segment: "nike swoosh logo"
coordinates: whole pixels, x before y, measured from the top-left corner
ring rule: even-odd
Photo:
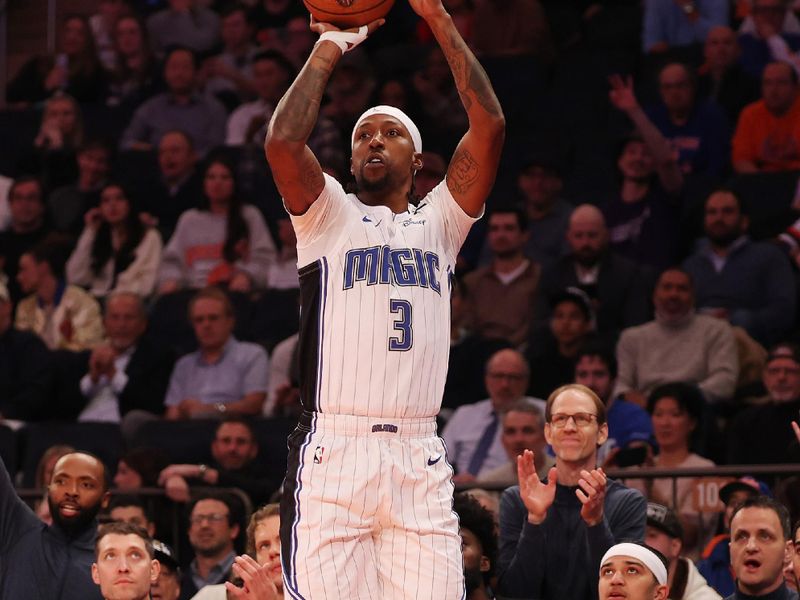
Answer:
[[[362,222],[369,223],[367,222],[372,222],[370,218],[367,216],[363,216]]]
[[[440,455],[434,459],[433,458],[429,458],[427,462],[428,465],[431,466],[437,463],[443,457]]]

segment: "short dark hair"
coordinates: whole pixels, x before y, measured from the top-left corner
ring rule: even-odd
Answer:
[[[219,13],[219,17],[223,19],[238,12],[242,12],[248,22],[248,25],[252,26],[252,23],[250,19],[250,12],[247,6],[239,2],[234,1],[223,6]]]
[[[657,402],[663,398],[668,397],[674,398],[682,410],[686,412],[699,423],[702,417],[705,404],[705,400],[701,392],[697,386],[683,382],[672,382],[660,385],[653,389],[647,400],[647,409],[648,413],[652,414]]]
[[[662,278],[666,273],[671,272],[678,272],[684,275],[687,279],[689,283],[690,289],[694,292],[695,287],[694,280],[691,274],[685,269],[679,265],[673,265],[665,268],[660,271],[656,279],[656,287],[657,287]]]
[[[172,56],[174,54],[181,51],[186,52],[190,55],[193,66],[196,71],[200,66],[198,54],[192,49],[184,45],[176,44],[174,45],[170,45],[166,50],[164,56],[164,68],[166,68],[166,64]]]
[[[61,280],[65,278],[65,274],[66,264],[71,252],[72,246],[70,238],[63,234],[51,233],[47,237],[36,244],[27,252],[37,263],[46,263],[49,267],[54,277]]]
[[[524,232],[527,231],[528,225],[528,217],[524,210],[518,207],[510,206],[505,207],[498,207],[492,210],[491,214],[489,215],[489,219],[496,214],[510,214],[514,215],[517,221],[520,231]]]
[[[190,321],[193,309],[193,308],[197,301],[204,299],[210,299],[222,302],[225,315],[229,317],[234,317],[234,309],[229,296],[225,291],[217,287],[210,286],[200,290],[190,298],[188,309],[188,314]]]
[[[117,508],[132,507],[136,507],[141,509],[145,517],[148,521],[152,521],[152,518],[148,509],[144,501],[140,496],[132,494],[120,494],[112,496],[108,508],[109,513],[113,510]]]
[[[748,508],[758,508],[772,510],[776,515],[780,523],[784,538],[788,540],[792,538],[791,521],[788,509],[781,503],[768,496],[762,495],[756,495],[746,499],[735,508],[731,516],[730,522],[732,523],[736,515],[742,510]]]
[[[794,85],[798,85],[798,76],[793,66],[788,62],[784,60],[773,60],[768,63],[765,67],[764,71],[762,71],[762,78],[764,73],[766,70],[766,66],[773,64],[781,65],[786,67],[790,75],[791,80]]]
[[[134,524],[123,522],[112,522],[99,526],[95,544],[95,558],[98,558],[100,544],[103,538],[109,535],[115,534],[120,535],[135,535],[141,538],[144,542],[146,551],[150,559],[154,559],[154,549],[152,539],[144,529]]]
[[[618,368],[615,354],[609,349],[608,345],[596,340],[592,340],[583,345],[576,355],[575,360],[576,365],[584,357],[597,358],[601,360],[606,366],[612,379],[617,378]]]
[[[8,192],[8,199],[10,202],[18,186],[28,183],[33,183],[37,185],[39,192],[39,200],[43,205],[45,201],[44,196],[44,187],[42,182],[39,178],[32,175],[24,175],[15,179],[11,185]]]
[[[257,441],[254,428],[252,422],[246,416],[231,414],[226,414],[224,418],[219,423],[215,429],[215,439],[218,434],[222,426],[226,424],[239,424],[246,428],[249,432],[254,442]]]
[[[710,193],[708,195],[704,201],[703,208],[705,209],[711,197],[717,194],[727,194],[732,196],[736,202],[740,214],[745,215],[749,215],[749,208],[747,203],[737,191],[730,187],[724,186],[719,186]]]
[[[234,495],[230,493],[214,490],[205,490],[194,496],[187,507],[187,516],[190,520],[193,511],[198,502],[205,500],[214,500],[223,503],[228,509],[228,526],[241,525],[244,513],[244,508],[240,499]]]
[[[252,64],[262,61],[272,61],[281,67],[288,76],[291,81],[296,77],[297,71],[295,67],[285,54],[275,49],[267,49],[259,52],[252,58]]]
[[[696,73],[693,67],[683,62],[677,61],[674,61],[665,63],[659,70],[657,79],[660,85],[660,79],[663,73],[667,68],[675,66],[683,68],[689,80],[690,85],[695,90],[697,86],[696,77]]]
[[[459,526],[472,532],[481,544],[482,555],[488,558],[490,565],[489,571],[483,574],[486,581],[494,571],[497,550],[497,541],[494,520],[492,514],[467,492],[460,492],[453,495],[453,511],[459,516]]]

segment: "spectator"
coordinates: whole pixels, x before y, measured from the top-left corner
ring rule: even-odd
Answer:
[[[0,419],[9,419],[26,421],[45,417],[47,413],[47,404],[51,397],[52,374],[52,360],[48,351],[41,339],[31,332],[18,330],[13,327],[13,305],[6,287],[0,284]]]
[[[670,590],[669,597],[678,600],[721,600],[721,596],[711,588],[690,559],[680,555],[683,549],[683,530],[680,522],[675,514],[670,508],[649,501],[647,511],[647,531],[645,540],[647,544],[659,551],[668,559],[668,583]]]
[[[106,184],[111,160],[110,149],[105,143],[97,140],[87,142],[80,147],[77,152],[78,178],[72,182],[53,191],[47,199],[47,208],[51,223],[56,230],[77,236],[83,227],[85,214],[92,208],[98,205],[101,188]]]
[[[517,178],[517,185],[522,196],[528,220],[528,235],[525,251],[526,255],[546,265],[550,264],[566,254],[568,250],[565,240],[565,235],[573,208],[562,196],[563,184],[563,166],[556,160],[543,156],[529,158]]]
[[[299,278],[297,270],[297,238],[293,227],[289,218],[281,218],[278,222],[278,240],[279,246],[275,259],[270,265],[267,277],[270,289],[299,289]]]
[[[485,385],[485,366],[490,357],[499,350],[510,346],[510,342],[500,339],[490,339],[474,332],[470,327],[467,301],[470,291],[464,282],[454,278],[451,293],[451,315],[450,320],[451,328],[450,351],[448,359],[448,369],[443,398],[443,407],[445,411],[451,411],[462,405],[477,402],[487,396]]]
[[[279,48],[283,41],[285,32],[292,20],[300,16],[304,17],[305,28],[308,32],[308,15],[304,11],[303,6],[289,0],[254,0],[255,6],[251,14],[251,21],[255,23],[257,32],[256,39],[260,46],[274,48]]]
[[[221,583],[229,579],[235,556],[234,544],[240,530],[239,520],[241,516],[232,498],[228,495],[209,492],[196,497],[189,507],[189,524],[188,537],[195,556],[182,578],[180,600],[189,600],[201,589],[206,586]]]
[[[457,139],[467,126],[467,116],[458,96],[447,61],[442,51],[436,44],[429,48],[422,66],[414,72],[411,79],[413,87],[418,96],[425,99],[422,105],[423,118],[426,122],[426,128],[433,131],[428,137],[441,138],[437,146],[430,149],[443,154],[451,150],[451,140]]]
[[[547,397],[553,389],[573,381],[576,356],[593,331],[595,320],[589,297],[579,288],[568,288],[553,297],[551,303],[552,311],[547,332],[532,332],[528,351],[529,363],[537,368],[532,371],[528,391],[532,395],[538,397]]]
[[[653,431],[650,417],[644,409],[636,404],[626,401],[624,397],[612,395],[617,376],[617,363],[613,353],[607,350],[604,345],[595,342],[585,345],[576,356],[574,382],[585,386],[593,391],[605,405],[608,430],[607,440],[598,451],[598,462],[604,465],[616,463],[615,456],[623,450],[645,445],[652,445]]]
[[[506,2],[494,2],[490,0],[477,0],[475,4],[474,19],[480,26],[476,28],[472,42],[477,54],[489,57],[502,57],[525,56],[533,57],[543,64],[547,64],[552,60],[554,51],[546,12],[539,0],[514,0]]]
[[[197,87],[197,57],[192,51],[184,47],[175,47],[166,55],[164,66],[164,78],[168,91],[157,95],[141,104],[136,110],[130,123],[122,136],[120,144],[121,149],[149,150],[157,147],[165,134],[176,129],[186,132],[191,137],[194,146],[200,155],[205,155],[210,150],[224,141],[227,115],[223,106],[215,99],[201,95]],[[177,2],[182,0],[171,0]]]
[[[660,101],[646,112],[649,118],[670,144],[673,152],[677,152],[679,166],[685,175],[696,174],[716,180],[722,177],[727,171],[730,152],[729,142],[731,134],[730,127],[721,109],[716,105],[709,102],[697,100],[695,74],[685,65],[678,63],[669,63],[662,68],[658,77]]]
[[[642,38],[643,51],[655,53],[665,52],[671,49],[690,46],[703,43],[712,27],[728,24],[728,3],[715,0],[681,0],[673,2],[661,2],[657,0],[646,0],[644,4],[644,18]]]
[[[98,532],[95,548],[95,556],[96,562],[92,564],[92,579],[99,586],[104,600],[116,600],[122,598],[133,600],[150,600],[150,586],[159,579],[160,564],[154,557],[154,552],[150,536],[138,526],[125,523],[111,523],[101,527]]]
[[[349,133],[360,114],[369,107],[368,103],[374,92],[376,83],[373,75],[370,61],[364,52],[360,49],[353,52],[349,52],[338,60],[336,69],[332,72],[326,92],[326,96],[329,100],[320,110],[320,115],[332,121],[342,133]]]
[[[768,497],[760,496],[746,500],[734,510],[731,522],[730,550],[731,554],[731,567],[736,579],[736,590],[725,600],[738,600],[755,597],[782,600],[797,600],[797,592],[787,589],[784,579],[784,564],[792,543],[790,519],[789,514],[785,507]]]
[[[680,232],[678,225],[677,205],[679,195],[683,187],[683,176],[667,141],[637,105],[618,98],[615,103],[618,109],[624,106],[634,106],[627,111],[632,117],[641,121],[638,125],[640,131],[646,131],[645,137],[631,136],[623,140],[616,162],[620,183],[618,190],[604,206],[603,211],[609,231],[609,240],[611,249],[638,263],[657,269],[665,267],[673,262],[677,255]]]
[[[158,145],[158,176],[146,181],[136,180],[130,181],[129,186],[132,191],[132,196],[142,200],[142,210],[153,219],[159,230],[162,240],[169,240],[173,234],[180,215],[190,208],[196,208],[203,192],[202,175],[197,169],[198,158],[192,139],[184,131],[170,130],[163,135]]]
[[[39,460],[35,474],[34,485],[37,490],[45,490],[42,499],[36,502],[33,507],[35,513],[38,518],[47,525],[52,525],[53,521],[48,500],[48,490],[56,464],[65,455],[77,451],[72,446],[61,444],[56,444],[46,449]]]
[[[164,250],[159,278],[159,293],[164,294],[183,289],[197,289],[210,285],[223,285],[233,292],[249,292],[254,289],[265,288],[267,284],[267,275],[275,257],[275,245],[257,208],[243,204],[237,189],[233,165],[221,157],[209,161],[204,173],[202,205],[200,209],[190,209],[180,216],[175,232]]]
[[[617,334],[621,329],[646,322],[650,316],[649,298],[652,288],[650,271],[638,265],[632,260],[617,253],[609,248],[609,234],[602,212],[593,205],[584,204],[575,208],[569,218],[566,239],[571,252],[543,270],[536,316],[539,321],[550,315],[550,301],[558,291],[569,288],[578,288],[589,296],[596,319],[596,328],[599,333]]]
[[[130,8],[126,0],[100,0],[97,4],[98,11],[88,19],[96,47],[98,58],[106,71],[111,71],[115,68],[116,56],[113,39],[113,33],[118,22],[122,18],[130,14]]]
[[[114,486],[119,491],[127,493],[135,492],[143,487],[156,487],[159,474],[168,463],[167,457],[158,449],[145,447],[138,447],[128,451],[119,459],[116,473],[113,479]]]
[[[507,455],[507,462],[482,474],[475,483],[482,487],[506,487],[518,484],[517,471],[517,457],[522,455],[526,449],[534,452],[536,471],[540,478],[546,478],[548,472],[555,462],[546,450],[547,445],[544,435],[544,415],[538,406],[529,399],[522,398],[515,401],[502,413],[501,432],[501,441]]]
[[[206,288],[195,295],[189,303],[189,314],[199,346],[198,350],[180,359],[175,366],[164,403],[166,407],[166,418],[173,420],[184,418],[201,418],[213,415],[236,414],[259,415],[266,395],[268,366],[266,353],[260,346],[236,340],[232,335],[234,320],[233,308],[227,295],[221,290],[214,288]]]
[[[219,42],[220,20],[217,14],[194,0],[168,0],[168,7],[150,16],[147,21],[147,27],[153,46],[158,54],[169,53],[169,48],[175,46],[183,46],[196,53],[204,53],[209,51]]]
[[[25,63],[8,86],[6,97],[9,103],[24,106],[38,103],[59,92],[68,94],[79,102],[88,104],[100,102],[105,99],[107,91],[107,76],[98,57],[93,36],[87,18],[72,13],[64,19],[59,38],[59,49],[54,56],[35,56]]]
[[[761,90],[761,100],[748,105],[741,113],[732,141],[732,161],[734,169],[739,173],[774,172],[800,170],[800,103],[797,92],[798,75],[788,63],[774,62],[768,64],[763,71]]]
[[[108,103],[113,106],[119,106],[124,109],[124,114],[132,113],[142,102],[155,94],[160,81],[160,76],[156,59],[152,51],[144,23],[138,18],[132,15],[121,16],[114,25],[113,36],[115,59],[111,72],[110,95]]]
[[[800,49],[800,37],[798,33],[785,30],[784,25],[791,13],[788,0],[753,0],[750,23],[743,23],[743,31],[740,31],[739,41],[742,51],[740,62],[745,71],[754,78],[760,78],[767,64],[774,60],[778,60],[787,52],[787,47],[793,51]]]
[[[169,350],[152,342],[144,336],[147,326],[146,309],[140,297],[130,292],[115,292],[109,296],[105,305],[104,324],[107,336],[107,342],[94,348],[89,359],[89,371],[80,380],[80,389],[88,402],[78,417],[78,421],[101,421],[118,423],[133,411],[146,411],[157,414],[164,412],[162,400],[166,391],[174,359]]]
[[[17,166],[17,173],[35,173],[42,179],[45,190],[53,190],[75,181],[79,174],[76,159],[76,151],[83,143],[84,139],[82,114],[79,106],[73,97],[65,95],[56,95],[46,101],[39,130],[34,140],[32,151],[22,157]]]
[[[252,43],[253,26],[248,20],[246,7],[242,4],[233,4],[224,8],[221,13],[221,35],[222,49],[220,53],[206,60],[203,65],[203,70],[206,77],[205,92],[214,94],[227,106],[236,106],[244,99],[250,97],[255,91],[253,77],[253,60],[258,48]]]
[[[263,416],[299,416],[301,409],[299,393],[299,354],[298,347],[299,333],[295,333],[277,344],[270,355],[269,385],[266,399],[263,410]]]
[[[698,70],[698,80],[697,89],[698,97],[713,101],[725,111],[729,124],[735,124],[742,109],[748,104],[757,100],[759,95],[758,80],[745,72],[739,62],[741,51],[735,32],[726,25],[719,25],[711,28],[706,37],[704,45],[704,61]]]
[[[159,476],[159,483],[165,487],[168,496],[179,503],[189,500],[189,481],[204,486],[216,486],[228,488],[237,488],[248,494],[253,504],[257,506],[266,502],[279,486],[279,482],[275,482],[265,474],[265,466],[270,457],[262,455],[259,461],[259,447],[251,424],[240,417],[233,416],[225,418],[218,426],[211,447],[212,464],[172,464],[165,468]]]
[[[54,525],[43,525],[26,504],[17,495],[4,464],[0,460],[0,537],[3,541],[0,557],[3,565],[3,593],[11,598],[61,598],[65,600],[93,600],[101,597],[90,576],[90,566],[93,561],[97,524],[96,515],[108,503],[107,476],[103,463],[93,456],[82,452],[64,455],[56,464],[48,491],[48,500]]]
[[[726,320],[734,326],[742,327],[751,336],[764,345],[769,345],[778,341],[790,330],[794,323],[796,286],[795,277],[788,260],[779,249],[769,242],[753,242],[748,235],[749,219],[745,205],[735,193],[727,190],[720,190],[711,194],[705,202],[704,227],[706,237],[699,245],[697,251],[684,262],[684,267],[695,283],[696,304],[701,312]]]
[[[79,287],[65,284],[66,247],[60,239],[50,238],[40,242],[28,252],[22,255],[19,262],[20,268],[17,277],[22,291],[31,295],[19,302],[16,312],[15,325],[18,329],[31,331],[38,335],[51,350],[60,349],[79,351],[90,349],[101,341],[103,334],[102,319],[98,302]]]
[[[17,279],[20,257],[45,238],[50,231],[46,216],[42,183],[34,177],[24,176],[15,180],[9,191],[8,197],[11,220],[10,229],[0,233],[0,263],[8,281],[8,290],[12,301],[16,303],[22,298],[23,294]]]
[[[543,599],[592,598],[598,584],[597,575],[589,566],[601,564],[601,557],[614,544],[623,539],[643,539],[645,532],[646,502],[639,492],[607,478],[596,465],[597,449],[608,438],[604,404],[595,394],[583,386],[572,384],[555,390],[548,399],[545,414],[545,437],[556,455],[556,466],[550,469],[546,484],[535,473],[533,452],[527,451],[518,460],[519,485],[507,489],[502,495],[500,511],[499,576],[498,593],[505,596]]]
[[[730,522],[734,511],[745,499],[762,495],[769,495],[769,488],[762,482],[757,481],[751,477],[742,477],[721,487],[719,491],[719,497],[725,507],[721,520],[723,532],[712,539],[702,553],[702,560],[698,562],[698,571],[721,596],[728,596],[734,592],[735,584],[731,570],[730,543]]]
[[[151,600],[178,600],[180,596],[181,570],[174,551],[169,546],[158,540],[153,540],[153,544],[155,552],[155,556],[161,567],[158,579],[151,587]]]
[[[109,517],[112,522],[124,522],[138,527],[146,531],[151,538],[155,535],[155,524],[149,516],[144,503],[141,498],[133,495],[114,495],[109,502],[108,513]]]
[[[252,74],[254,90],[259,98],[236,108],[228,119],[227,125],[226,144],[236,146],[252,143],[263,144],[265,138],[266,126],[277,103],[286,91],[296,75],[296,70],[286,57],[277,50],[266,50],[255,55],[252,60]]]
[[[793,547],[791,552],[792,558],[792,570],[795,582],[795,589],[800,588],[800,523],[795,522],[792,529],[793,533],[792,537],[793,543]],[[787,582],[788,584],[788,577]]]
[[[498,209],[489,216],[488,244],[492,254],[492,264],[469,273],[463,280],[470,292],[466,299],[470,326],[476,333],[485,337],[506,339],[515,346],[520,346],[527,341],[532,319],[532,310],[539,283],[541,269],[539,264],[524,254],[524,249],[528,236],[525,213],[518,209]]]
[[[599,585],[598,586],[600,600],[608,600],[621,597],[637,600],[666,600],[670,591],[667,585],[667,561],[661,553],[646,544],[639,542],[624,542],[616,545],[609,549],[601,560]]]
[[[101,189],[99,207],[93,208],[86,213],[84,230],[66,265],[67,279],[70,283],[88,288],[96,298],[102,298],[114,292],[128,292],[147,298],[154,290],[161,258],[162,244],[158,231],[143,224],[139,214],[132,205],[126,190],[118,184],[110,183]]]
[[[455,483],[472,483],[486,472],[507,463],[508,456],[501,440],[500,415],[516,401],[525,397],[529,374],[528,365],[520,353],[511,349],[504,349],[495,353],[485,365],[485,384],[490,398],[459,407],[448,421],[442,433],[442,437],[448,450],[448,459],[458,473],[454,478]],[[541,406],[545,403],[540,399],[527,398]]]
[[[695,453],[702,435],[704,400],[701,393],[693,386],[680,383],[659,385],[648,397],[647,409],[652,418],[654,434],[659,453],[646,461],[646,465],[664,469],[710,468],[715,466],[714,462]],[[693,500],[697,479],[689,477],[682,477],[676,480],[665,478],[631,481],[628,485],[641,489],[650,500],[669,507],[676,511],[682,527],[682,540],[684,550],[691,555],[697,555],[705,540],[701,536],[711,525],[707,516],[699,513]]]
[[[645,406],[645,396],[660,384],[672,381],[681,381],[697,385],[710,403],[724,401],[732,397],[738,372],[737,353],[734,335],[730,325],[710,316],[694,314],[694,285],[688,273],[677,268],[671,268],[662,272],[656,284],[653,299],[656,315],[655,320],[623,331],[617,346],[619,373],[614,394],[623,394],[627,400],[641,406]]]
[[[762,374],[762,380],[768,394],[753,405],[743,410],[732,420],[728,434],[729,443],[728,452],[728,461],[732,464],[778,464],[786,462],[789,449],[795,438],[790,425],[792,421],[797,419],[800,408],[800,351],[795,344],[781,343],[772,348]]]
[[[487,600],[492,597],[490,585],[495,565],[497,546],[493,515],[481,506],[479,502],[467,494],[458,492],[454,497],[453,504],[453,511],[459,516],[459,533],[462,539],[462,548],[466,596],[466,600]]]

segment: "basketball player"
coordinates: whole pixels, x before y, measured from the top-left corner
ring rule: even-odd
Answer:
[[[504,135],[504,116],[485,73],[457,31],[440,0],[409,0],[413,9],[427,22],[448,60],[469,120],[469,128],[457,147],[444,180],[414,206],[414,176],[422,167],[422,140],[416,125],[402,112],[386,105],[368,110],[358,120],[352,135],[351,169],[359,191],[348,195],[337,181],[325,174],[305,143],[315,123],[326,84],[342,54],[364,40],[382,21],[355,30],[340,31],[328,24],[312,22],[312,29],[322,35],[302,70],[275,110],[266,139],[266,155],[297,234],[302,307],[300,333],[301,396],[305,413],[289,441],[290,451],[281,512],[282,561],[285,593],[293,599],[346,598],[350,600],[424,598],[451,600],[463,597],[464,589],[458,525],[452,509],[452,468],[446,463],[444,445],[434,432],[443,391],[449,350],[449,282],[460,246],[474,221],[479,217],[495,177]]]

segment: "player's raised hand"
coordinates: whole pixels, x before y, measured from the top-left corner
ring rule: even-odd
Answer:
[[[602,469],[594,469],[591,471],[581,470],[581,478],[578,483],[578,488],[575,493],[582,504],[581,512],[581,516],[588,526],[594,526],[602,521],[604,512],[604,503],[607,481],[606,477]]]
[[[522,455],[517,456],[517,468],[521,499],[528,511],[528,521],[534,524],[539,524],[545,520],[547,511],[554,501],[557,479],[557,471],[555,467],[551,468],[548,474],[548,481],[546,485],[539,478],[535,468],[533,451],[525,450]]]
[[[620,75],[616,74],[609,77],[610,90],[609,93],[609,99],[613,106],[619,110],[624,112],[628,112],[639,107],[638,101],[635,95],[632,77],[628,76],[624,78]]]

